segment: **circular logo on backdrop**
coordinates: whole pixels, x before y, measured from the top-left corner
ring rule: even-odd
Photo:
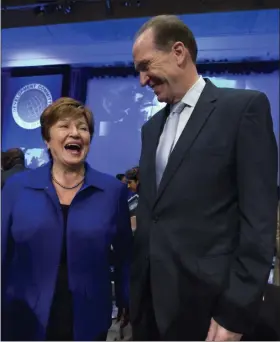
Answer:
[[[18,91],[13,100],[12,107],[12,114],[15,121],[19,126],[25,129],[35,129],[40,127],[40,117],[45,108],[52,103],[52,96],[48,88],[42,85],[37,83],[32,83],[34,84],[29,84],[23,87]]]

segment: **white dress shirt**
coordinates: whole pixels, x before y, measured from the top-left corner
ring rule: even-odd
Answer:
[[[201,75],[198,80],[196,82],[187,92],[184,96],[181,101],[182,102],[186,104],[186,106],[180,115],[178,124],[176,132],[176,136],[174,141],[173,148],[173,150],[184,129],[189,120],[194,109],[204,88],[206,83],[202,77]],[[173,106],[172,108],[171,106],[171,112],[172,110]]]

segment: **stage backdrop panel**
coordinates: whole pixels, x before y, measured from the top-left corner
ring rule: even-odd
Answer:
[[[61,96],[63,75],[44,75],[42,76],[20,77],[13,77],[9,79],[6,95],[4,110],[2,114],[2,150],[6,150],[10,148],[21,147],[25,152],[27,166],[33,168],[44,164],[48,159],[44,142],[41,137],[40,122],[40,116],[44,109],[55,100]]]
[[[141,88],[138,78],[130,76],[131,77],[121,77],[93,78],[88,83],[87,104],[93,111],[95,119],[95,134],[88,159],[91,165],[104,172],[112,174],[122,173],[126,170],[138,164],[141,147],[141,126],[166,104],[159,103],[151,90],[147,88]],[[212,80],[213,83],[219,87],[230,87],[234,88],[259,90],[263,92],[268,96],[271,106],[275,134],[279,145],[279,91],[279,72],[275,72],[270,74],[251,74],[245,75],[229,74],[211,75],[211,77],[205,76]]]
[[[91,149],[88,158],[89,163],[94,167],[102,171],[113,175],[123,172],[127,169],[138,164],[141,147],[141,126],[166,104],[159,103],[150,88],[141,88],[138,77],[124,77],[92,78],[88,83],[87,96],[87,104],[93,111],[95,119],[95,133]],[[14,147],[21,147],[25,152],[27,166],[33,168],[41,165],[48,161],[45,145],[41,137],[39,118],[45,107],[54,100],[61,96],[62,80],[62,75],[45,75],[43,76],[21,77],[14,77],[10,79],[6,92],[4,110],[2,114],[2,151]],[[260,90],[264,92],[270,100],[275,133],[279,147],[279,101],[278,97],[279,81],[279,71],[268,74],[251,74],[245,75],[229,74],[211,75],[210,79],[219,87],[228,87]]]

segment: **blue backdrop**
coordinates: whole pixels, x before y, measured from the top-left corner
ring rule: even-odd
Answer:
[[[35,167],[43,164],[47,159],[47,155],[45,151],[45,145],[41,137],[39,119],[42,112],[46,107],[50,103],[61,96],[63,75],[42,75],[44,76],[20,77],[11,77],[8,81],[6,92],[4,110],[2,114],[2,150],[15,147],[21,147],[26,153],[26,162],[29,167]]]
[[[113,174],[122,173],[126,170],[138,164],[141,147],[141,136],[140,134],[142,125],[160,109],[165,105],[158,102],[152,91],[146,88],[141,88],[138,77],[128,76],[130,77],[115,77],[93,78],[88,82],[87,101],[87,105],[92,109],[95,119],[95,134],[89,156],[90,163],[100,170],[107,173]],[[276,71],[268,74],[254,73],[240,75],[226,73],[222,74],[204,75],[213,81],[213,83],[219,87],[227,87],[259,90],[266,93],[270,101],[275,134],[279,146],[279,95],[277,91],[279,88],[279,72]]]
[[[131,75],[121,76],[117,74],[113,76],[91,76],[90,69],[84,69],[82,75],[77,72],[72,72],[70,80],[70,95],[85,102],[92,109],[95,120],[95,133],[87,161],[98,170],[114,175],[120,173],[138,164],[141,147],[141,138],[140,134],[142,125],[160,109],[165,105],[158,102],[152,91],[147,88],[141,88],[138,77]],[[63,78],[62,74],[27,77],[13,77],[9,79],[8,86],[5,90],[5,99],[4,112],[2,116],[2,149],[5,150],[12,147],[21,147],[25,151],[27,167],[37,167],[48,161],[45,145],[42,139],[38,120],[44,108],[52,101],[61,96]],[[270,101],[275,133],[279,147],[279,95],[277,91],[279,87],[279,71],[263,73],[255,72],[241,74],[224,72],[209,75],[206,71],[204,76],[211,79],[216,86],[259,90],[266,93]]]

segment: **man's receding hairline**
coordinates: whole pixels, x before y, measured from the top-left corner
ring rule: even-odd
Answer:
[[[174,42],[176,41],[171,41],[167,42],[165,46],[158,44],[157,37],[158,29],[157,25],[154,25],[155,21],[152,21],[154,18],[150,20],[142,26],[136,34],[133,46],[145,33],[150,32],[151,32],[152,37],[152,41],[154,45],[155,48],[159,50],[169,50]],[[181,21],[177,16],[173,15],[162,15],[155,17],[157,20],[158,18],[159,17],[171,17],[174,19],[178,19],[178,21]],[[159,22],[164,25],[164,21],[162,18]],[[147,23],[150,25],[145,26]],[[143,28],[144,25],[145,27]]]
[[[178,16],[174,15],[161,15],[152,18],[142,25],[135,35],[135,40],[134,44],[138,42],[141,36],[146,32],[152,32],[152,38],[154,47],[158,50],[162,51],[169,52],[175,42],[181,42],[188,51],[193,62],[196,63],[197,59],[198,49],[196,40],[193,33],[189,27]]]
[[[151,27],[149,27],[139,33],[139,31],[137,34],[134,41],[133,48],[134,49],[135,44],[139,43],[138,42],[142,37],[145,33],[150,32],[151,32],[153,47],[159,50],[163,50],[162,48],[164,47],[160,46],[159,45],[156,40],[156,36],[155,29],[152,25]],[[169,48],[168,43],[166,46],[167,50]]]
[[[134,44],[146,33],[150,31],[151,32],[153,36],[153,41],[155,37],[154,30],[154,28],[153,27],[149,27],[147,28],[142,31],[141,32],[141,28],[136,34],[134,40]]]

